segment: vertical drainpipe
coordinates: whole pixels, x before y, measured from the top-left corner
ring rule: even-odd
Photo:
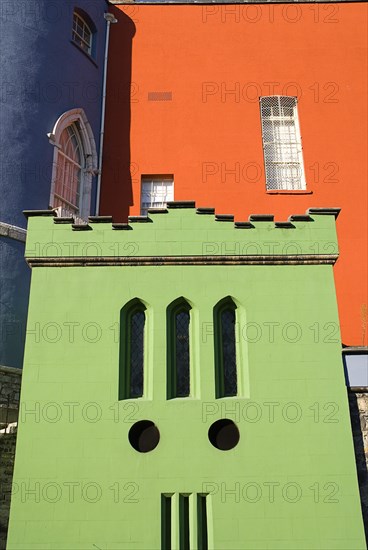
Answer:
[[[101,183],[103,156],[104,128],[105,124],[106,94],[107,71],[108,59],[109,41],[110,27],[111,23],[117,23],[118,21],[113,14],[109,13],[105,13],[104,17],[107,23],[106,35],[104,64],[103,81],[102,101],[101,116],[100,139],[99,150],[98,173],[97,185],[96,206],[96,216],[99,215],[101,185]]]

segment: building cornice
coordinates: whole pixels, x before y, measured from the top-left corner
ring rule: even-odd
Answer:
[[[257,265],[333,265],[338,257],[337,253],[329,255],[243,255],[231,256],[227,255],[205,256],[140,256],[100,257],[96,256],[90,257],[28,257],[27,262],[32,268],[39,267],[95,267],[99,266],[103,267],[122,266],[126,267],[153,266],[181,266],[185,265],[190,266],[199,265],[204,266],[232,266]]]
[[[59,219],[52,210],[25,211],[29,223],[26,253],[27,262],[31,267],[114,266],[172,266],[199,265],[203,266],[270,265],[333,265],[338,257],[336,229],[336,219],[340,208],[311,208],[304,214],[294,214],[286,221],[276,221],[271,213],[250,214],[247,221],[234,221],[233,214],[216,214],[213,208],[197,208],[194,201],[168,202],[166,209],[149,212],[149,216],[130,216],[127,223],[114,223],[111,216],[91,216],[85,224],[75,223],[73,217]]]
[[[0,365],[0,372],[7,374],[13,374],[21,376],[22,374],[22,369],[3,365]]]
[[[27,231],[25,229],[5,223],[6,222],[0,222],[0,236],[5,237],[22,242],[25,242],[26,240]]]

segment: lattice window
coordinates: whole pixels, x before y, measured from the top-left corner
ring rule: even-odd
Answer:
[[[145,312],[146,308],[140,300],[134,299],[123,307],[120,313],[120,348],[119,371],[119,399],[129,399],[142,397],[144,392],[144,353],[145,327],[146,317]]]
[[[90,55],[92,54],[92,48],[93,34],[92,30],[90,26],[82,16],[82,15],[74,11],[73,18],[73,22],[72,37],[73,41],[77,44],[86,52]]]
[[[190,387],[190,371],[189,366],[190,366],[189,343],[189,328],[190,316],[189,311],[181,311],[176,316],[176,344],[175,348],[176,356],[177,391],[177,397],[185,397],[189,395]]]
[[[60,145],[57,156],[55,185],[53,207],[60,207],[72,214],[78,214],[82,187],[82,174],[85,164],[85,160],[82,143],[77,123],[73,123],[64,130],[60,137]]]
[[[168,399],[179,397],[188,397],[190,393],[190,306],[184,298],[179,298],[170,305],[167,310],[167,395]]]
[[[306,189],[301,140],[297,109],[297,98],[284,96],[261,97],[260,101],[266,180],[266,187],[270,190],[301,190]]]
[[[57,211],[58,216],[74,218],[75,223],[84,223],[90,214],[92,191],[92,181],[98,166],[97,152],[93,132],[83,109],[75,108],[62,114],[56,122],[51,132],[47,134],[50,142],[54,148],[53,162],[49,206]]]
[[[236,349],[235,326],[235,309],[231,306],[221,312],[221,321],[222,353],[223,368],[224,388],[224,396],[237,395],[237,382],[236,359]]]
[[[147,215],[148,208],[162,208],[166,207],[167,202],[174,200],[173,189],[173,176],[142,176],[141,195],[141,215]]]
[[[238,392],[237,381],[236,335],[236,306],[232,299],[228,297],[218,303],[214,309],[214,335],[215,359],[216,397],[223,397],[236,396]]]
[[[130,395],[132,398],[141,397],[143,394],[143,376],[144,354],[144,337],[145,315],[144,311],[135,311],[130,318]]]

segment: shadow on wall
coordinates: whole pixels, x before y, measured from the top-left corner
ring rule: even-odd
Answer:
[[[119,22],[111,27],[107,84],[106,116],[100,210],[100,215],[112,215],[115,221],[126,221],[129,213],[129,208],[133,203],[132,180],[130,161],[130,134],[131,114],[130,105],[132,85],[131,78],[132,54],[132,40],[135,34],[136,28],[132,20],[126,15],[116,8],[112,8],[111,11]]]
[[[0,236],[0,365],[5,365],[11,367],[22,368],[28,304],[30,277],[30,270],[24,259],[24,243],[5,237]]]

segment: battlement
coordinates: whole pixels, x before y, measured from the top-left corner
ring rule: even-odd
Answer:
[[[304,214],[290,215],[287,221],[275,222],[273,214],[251,214],[247,221],[234,221],[234,215],[215,214],[215,208],[197,207],[193,201],[169,202],[166,209],[148,209],[148,216],[130,216],[127,223],[114,223],[111,216],[91,216],[88,223],[81,225],[75,224],[73,218],[59,218],[53,210],[24,212],[29,221],[25,255],[30,266],[132,265],[195,264],[217,265],[222,264],[313,264],[323,263],[332,264],[337,260],[338,254],[335,220],[339,212],[339,208],[311,208]]]

